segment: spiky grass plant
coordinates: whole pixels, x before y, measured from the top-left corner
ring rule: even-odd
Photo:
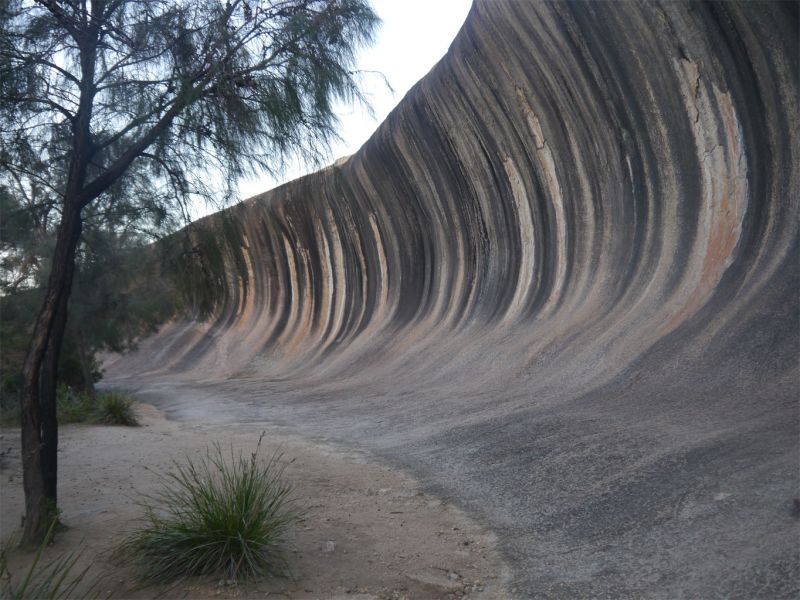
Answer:
[[[97,396],[96,417],[97,422],[109,425],[137,426],[139,423],[134,406],[135,400],[124,393],[113,391],[100,392]]]
[[[88,566],[80,571],[75,568],[80,556],[79,552],[71,551],[42,566],[42,560],[45,549],[51,540],[58,525],[57,519],[53,519],[43,543],[39,546],[31,564],[19,582],[14,582],[8,564],[8,549],[13,543],[0,547],[0,598],[11,600],[59,600],[78,597],[85,598],[100,598],[97,588],[101,580],[95,579],[91,582],[87,581]]]
[[[256,576],[285,575],[287,564],[282,546],[286,532],[299,517],[295,504],[292,487],[284,479],[286,464],[277,452],[267,459],[260,457],[263,432],[254,451],[249,457],[240,452],[235,455],[231,447],[228,457],[216,443],[199,460],[187,457],[184,464],[174,463],[174,470],[163,477],[161,491],[145,500],[145,526],[126,537],[119,550],[120,554],[130,559],[144,580],[163,583],[194,575],[221,575],[234,581]]]

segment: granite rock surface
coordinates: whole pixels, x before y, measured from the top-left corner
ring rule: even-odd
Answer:
[[[211,320],[174,322],[109,369],[109,377],[131,382],[178,417],[266,421],[367,450],[418,475],[426,485],[481,517],[498,532],[518,597],[796,597],[800,594],[798,438],[800,330],[800,148],[798,3],[550,2],[477,0],[447,55],[405,98],[358,153],[328,168],[255,197],[193,226],[207,234],[223,267],[217,279],[218,300]]]

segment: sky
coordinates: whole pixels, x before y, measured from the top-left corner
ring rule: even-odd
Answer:
[[[464,21],[471,5],[471,0],[372,0],[372,6],[383,22],[377,34],[375,44],[361,50],[357,67],[364,71],[377,71],[385,76],[394,91],[389,90],[381,77],[365,74],[362,89],[374,110],[374,117],[360,106],[342,106],[337,111],[340,121],[339,134],[343,141],[333,144],[327,164],[357,151],[415,83],[421,79],[444,55]],[[241,199],[249,197],[316,170],[321,166],[293,164],[278,179],[267,175],[238,182]]]

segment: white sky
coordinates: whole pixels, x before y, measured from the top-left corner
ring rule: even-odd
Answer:
[[[388,80],[395,93],[388,89],[380,76],[365,75],[362,88],[374,111],[374,117],[370,117],[364,108],[344,106],[339,112],[340,124],[339,131],[342,141],[333,145],[327,164],[342,156],[350,155],[357,151],[415,83],[423,77],[444,55],[464,21],[471,5],[471,0],[372,0],[372,6],[383,22],[377,34],[375,44],[361,51],[358,68],[365,71],[380,71]],[[241,181],[239,187],[241,197],[246,198],[273,188],[280,184],[317,170],[319,166],[294,165],[289,167],[281,178],[275,179],[267,175],[260,178]]]

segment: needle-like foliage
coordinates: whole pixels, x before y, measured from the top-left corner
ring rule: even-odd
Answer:
[[[285,464],[277,453],[266,459],[260,456],[263,433],[255,451],[250,455],[226,453],[216,443],[200,459],[187,458],[184,464],[175,463],[173,471],[163,477],[161,491],[145,501],[145,525],[127,537],[119,549],[120,555],[131,561],[146,581],[163,583],[194,575],[215,575],[237,580],[254,576],[283,575],[287,566],[282,546],[286,532],[298,518],[291,487],[284,479]]]
[[[232,185],[239,176],[253,174],[257,168],[275,172],[291,154],[318,160],[335,132],[334,100],[362,101],[355,64],[356,50],[371,41],[378,19],[365,0],[96,0],[91,2],[47,0],[3,0],[0,4],[0,162],[0,183],[16,189],[23,178],[24,193],[57,206],[70,176],[70,164],[77,158],[86,158],[86,197],[111,192],[99,202],[117,203],[119,197],[132,198],[131,187],[137,191],[140,211],[154,216],[195,193],[215,201],[220,190],[211,183],[220,175]],[[74,156],[77,134],[87,135],[86,157]],[[79,132],[80,119],[88,120],[89,128]]]

